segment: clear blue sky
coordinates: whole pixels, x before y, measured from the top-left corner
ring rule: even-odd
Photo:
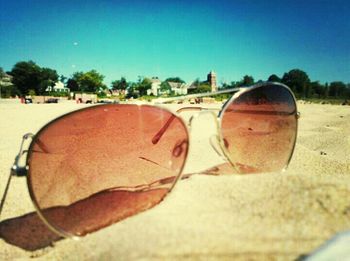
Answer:
[[[267,1],[251,0],[211,1],[207,0],[197,1],[114,1],[100,0],[68,1],[64,0],[50,1],[26,1],[22,0],[10,1],[2,0],[0,4],[0,67],[7,71],[18,61],[32,60],[42,67],[50,67],[69,77],[73,72],[95,69],[106,76],[105,83],[109,86],[111,81],[124,76],[129,80],[135,81],[139,75],[148,77],[157,76],[163,79],[172,76],[179,76],[188,82],[197,78],[204,79],[210,70],[217,72],[219,82],[239,80],[246,74],[252,75],[256,80],[261,79],[266,80],[268,76],[274,73],[281,77],[284,72],[297,68],[306,71],[312,80],[319,80],[323,83],[338,80],[350,82],[350,0],[310,1],[303,0],[289,1]]]

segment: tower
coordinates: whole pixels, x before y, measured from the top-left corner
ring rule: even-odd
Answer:
[[[207,76],[207,81],[210,85],[211,87],[211,91],[213,92],[217,91],[216,77],[216,73],[212,71],[211,70]]]

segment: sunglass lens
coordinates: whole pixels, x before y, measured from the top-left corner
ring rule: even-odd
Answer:
[[[221,127],[224,150],[229,160],[234,166],[237,171],[241,173],[255,173],[279,171],[285,168],[288,164],[294,148],[296,137],[297,128],[296,105],[293,96],[288,88],[282,85],[276,84],[266,84],[259,87],[248,89],[240,94],[227,106],[222,115],[222,123]]]
[[[188,135],[187,130],[181,119],[166,110],[150,106],[124,105],[102,105],[81,110],[59,118],[42,129],[35,138],[31,146],[28,160],[29,170],[29,186],[31,195],[41,214],[53,229],[65,235],[83,235],[99,229],[154,206],[159,203],[171,189],[182,170],[188,150]],[[167,124],[167,128],[157,143],[152,142],[153,137]]]

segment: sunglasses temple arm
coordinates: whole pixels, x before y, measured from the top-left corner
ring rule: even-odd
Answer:
[[[24,135],[22,139],[21,146],[17,155],[15,158],[15,161],[12,166],[7,181],[6,185],[5,190],[1,198],[0,207],[0,218],[6,200],[7,194],[11,184],[12,176],[26,176],[27,174],[27,168],[25,167],[21,167],[19,166],[19,162],[23,154],[27,152],[26,150],[23,150],[23,146],[25,141],[30,138],[34,138],[34,134],[30,133],[28,133]]]
[[[8,191],[11,181],[12,177],[12,170],[9,175],[8,180],[6,185],[5,190],[2,196],[0,204],[0,221],[1,219],[1,214],[3,209],[4,203],[5,203]]]
[[[27,140],[29,138],[33,138],[34,135],[32,133],[28,133],[23,136],[19,152],[15,159],[13,166],[11,168],[9,175],[4,192],[1,198],[0,207],[0,218],[4,206],[12,178],[12,176],[25,176],[27,172],[27,171],[26,167],[19,167],[19,162],[23,154],[27,152],[26,150],[23,150],[23,146],[26,139]]]
[[[163,104],[172,102],[177,101],[183,101],[183,100],[196,98],[205,97],[223,94],[233,93],[238,91],[242,89],[244,87],[240,87],[238,88],[224,89],[224,90],[213,92],[202,93],[186,95],[177,97],[165,98],[156,99],[155,98],[154,103],[159,104]]]
[[[175,115],[171,115],[171,116],[165,124],[157,133],[152,139],[152,143],[155,144],[157,144],[170,125],[175,118],[176,117]]]

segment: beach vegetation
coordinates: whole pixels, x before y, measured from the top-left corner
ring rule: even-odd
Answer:
[[[246,75],[245,75],[242,80],[239,84],[239,86],[237,87],[244,86],[249,86],[254,85],[254,78],[252,76]]]
[[[282,83],[283,83],[290,87],[292,91],[296,94],[297,97],[306,97],[306,98],[310,97],[310,81],[309,77],[306,72],[303,71],[299,69],[293,69],[283,75],[282,79]]]
[[[140,96],[144,96],[147,95],[147,90],[151,89],[152,85],[152,83],[150,79],[148,78],[139,77],[139,79],[137,83],[136,82],[135,87],[139,93]]]
[[[188,94],[202,93],[211,92],[211,88],[210,84],[206,81],[202,82],[198,79],[196,79],[193,83],[194,87],[195,86],[197,87],[194,89],[190,89],[188,90]]]
[[[87,72],[75,72],[73,75],[72,79],[77,83],[79,91],[82,92],[93,93],[97,93],[107,88],[105,84],[103,82],[104,76],[96,71],[97,70],[91,70]]]
[[[34,89],[31,89],[28,91],[28,95],[32,97],[36,96],[36,93]]]
[[[179,77],[170,77],[166,79],[165,82],[175,82],[180,83],[184,83],[186,82]]]
[[[163,81],[160,86],[160,89],[161,93],[171,95],[171,91],[172,92],[170,84],[169,85],[168,81]]]
[[[12,69],[9,73],[13,78],[12,79],[13,84],[15,85],[22,96],[28,95],[30,90],[34,90],[37,95],[41,95],[45,93],[45,91],[49,86],[53,87],[58,80],[58,75],[55,69],[47,68],[42,68],[32,61],[22,61],[15,64]]]
[[[121,79],[119,80],[112,81],[111,86],[112,89],[115,90],[125,90],[127,89],[129,85],[128,82],[127,82],[125,77],[121,77]]]
[[[268,81],[273,82],[281,82],[281,78],[276,75],[277,74],[273,74],[268,77]]]
[[[75,79],[71,78],[67,80],[67,85],[66,83],[67,88],[69,88],[71,92],[76,92],[80,90],[79,87],[78,83]]]
[[[69,92],[62,92],[56,91],[58,92],[54,91],[50,91],[52,92],[48,92],[47,95],[57,97],[70,97],[70,96]]]
[[[68,89],[72,92],[92,93],[97,94],[101,97],[105,97],[110,89],[103,82],[104,76],[95,70],[91,70],[86,72],[76,72],[68,79],[63,75],[58,75],[56,70],[46,67],[41,67],[32,61],[20,61],[13,66],[12,70],[6,73],[0,66],[0,90],[2,98],[30,95],[47,95],[47,88],[55,86],[58,80],[65,84]],[[296,68],[284,73],[281,77],[275,74],[271,74],[266,81],[280,82],[290,87],[297,99],[300,99],[312,101],[327,100],[333,103],[342,103],[346,100],[350,100],[350,84],[339,81],[335,81],[328,83],[321,83],[318,81],[312,81],[307,73],[300,69]],[[121,90],[120,95],[125,99],[147,97],[144,99],[151,99],[148,95],[152,85],[151,79],[139,76],[137,82],[127,82],[126,78],[122,77],[118,80],[112,81],[110,88],[113,90]],[[222,83],[219,89],[224,89],[248,86],[261,82],[263,80],[255,81],[252,75],[243,75],[242,80]],[[176,95],[168,82],[174,82],[184,84],[184,80],[177,76],[175,77],[169,77],[160,84],[160,88],[159,95],[171,97]],[[188,94],[201,93],[211,92],[211,87],[208,81],[200,81],[198,77],[188,90]],[[228,98],[230,94],[216,96],[216,100],[224,100]],[[68,96],[68,93],[54,93],[50,92],[49,95],[62,96]]]

